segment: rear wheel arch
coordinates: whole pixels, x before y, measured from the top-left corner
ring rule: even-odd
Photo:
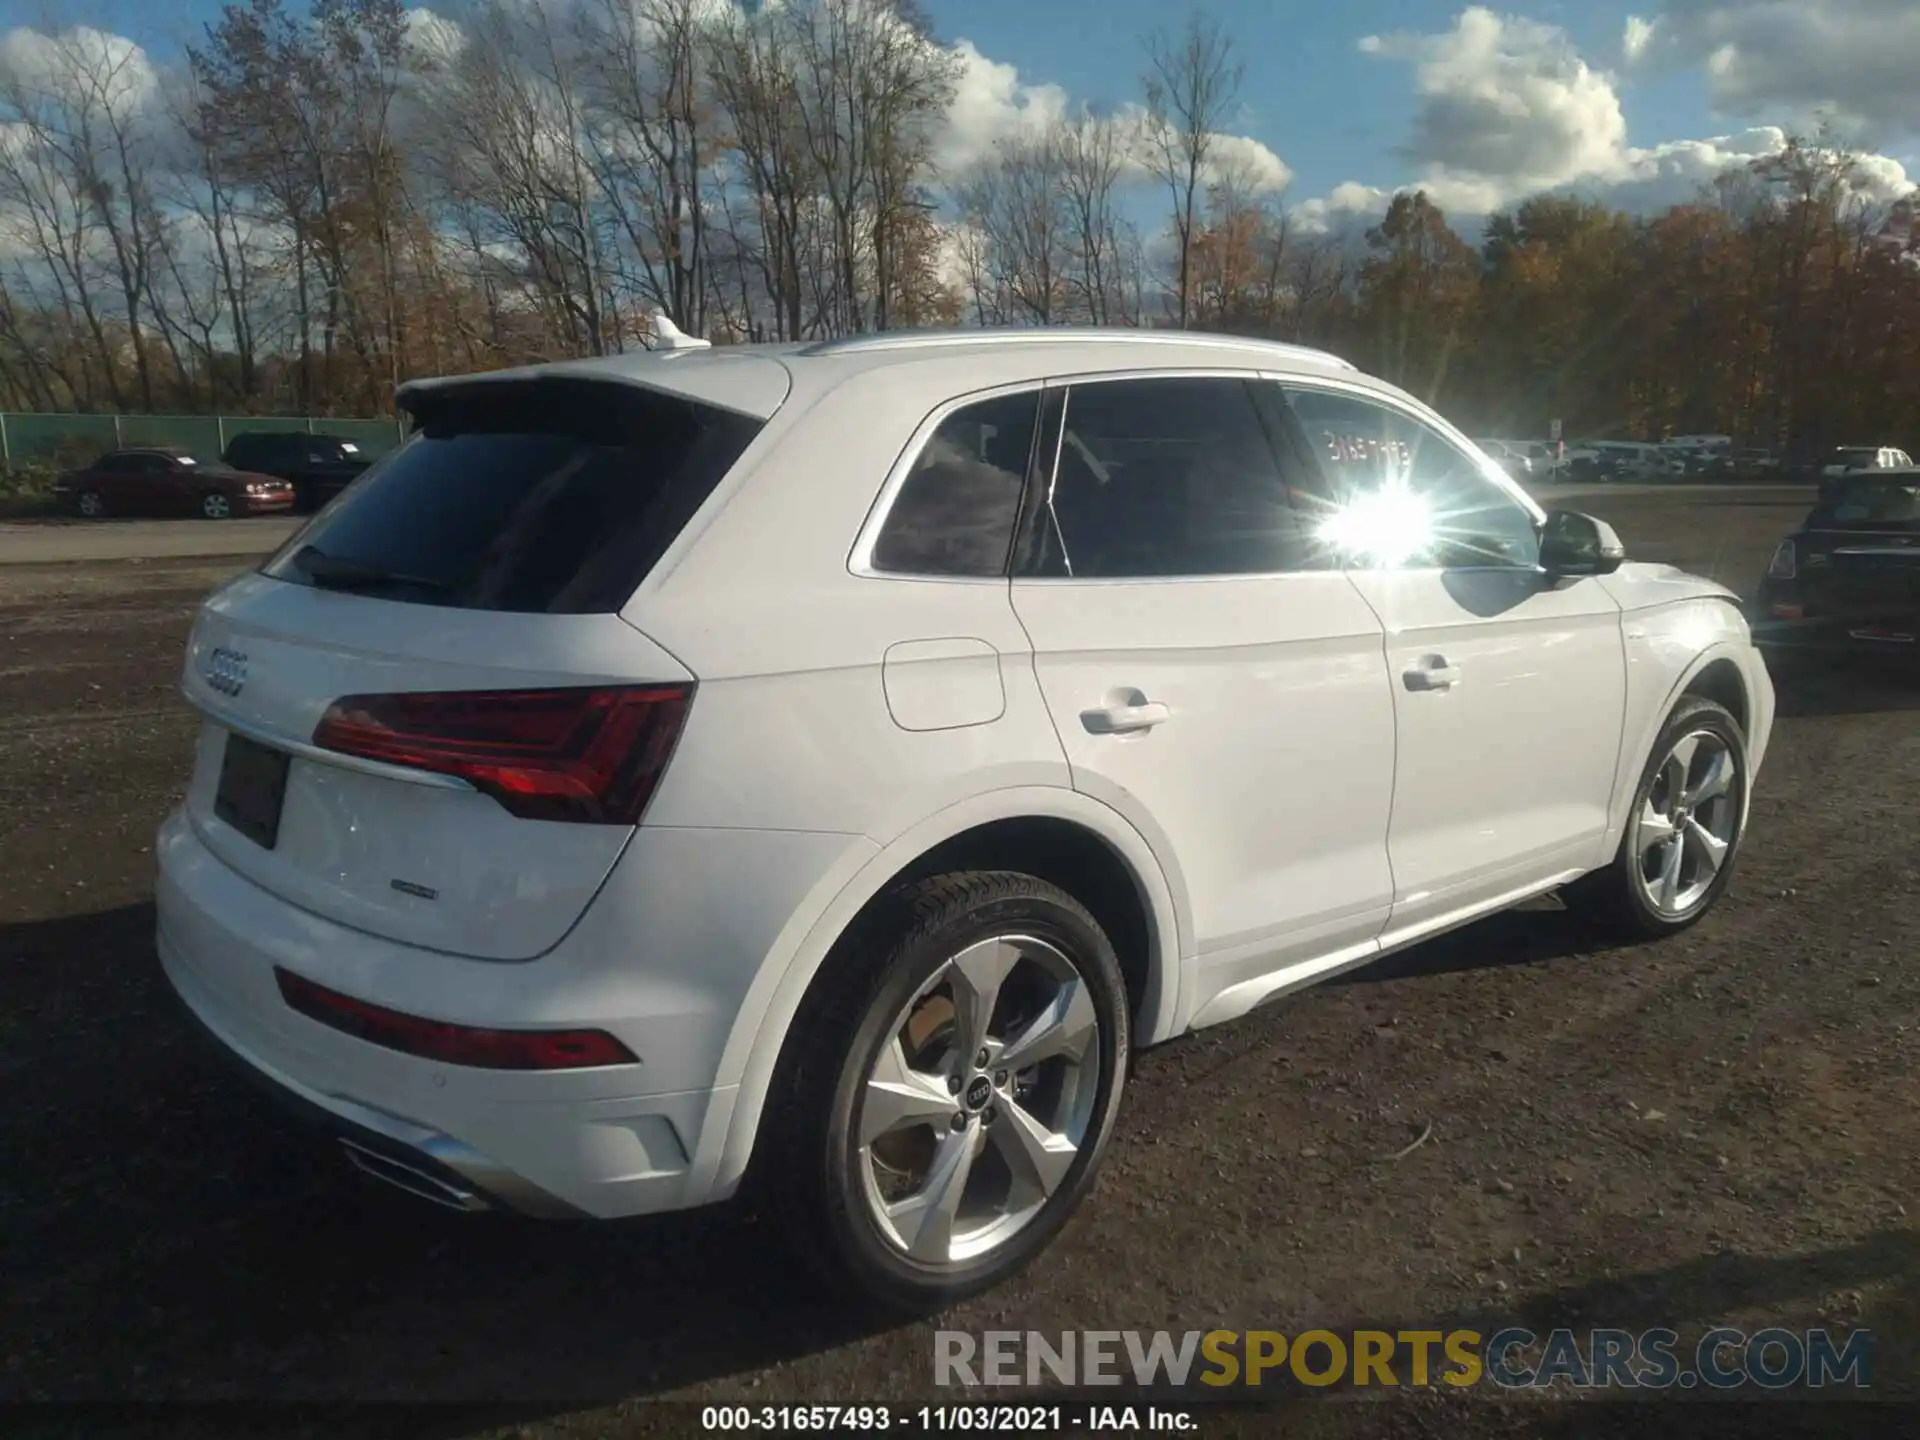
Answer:
[[[915,827],[874,856],[840,889],[800,943],[788,953],[769,999],[759,1007],[744,1007],[721,1065],[721,1084],[738,1069],[738,1083],[705,1187],[717,1198],[733,1192],[747,1171],[770,1090],[791,1038],[792,1023],[816,985],[830,978],[835,948],[860,919],[902,886],[936,873],[983,868],[1022,870],[1024,863],[1042,871],[1038,877],[1065,888],[1095,915],[1121,954],[1134,1021],[1135,1044],[1142,1048],[1178,1033],[1183,1026],[1182,937],[1188,927],[1184,895],[1145,839],[1116,812],[1084,795],[1065,788],[1033,787],[987,794],[952,807]],[[1088,895],[1079,895],[1068,881],[1087,887]]]

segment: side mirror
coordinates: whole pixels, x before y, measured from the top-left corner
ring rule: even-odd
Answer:
[[[1625,547],[1610,525],[1589,515],[1568,511],[1552,511],[1542,525],[1539,562],[1543,570],[1553,576],[1590,576],[1612,574],[1626,559]]]

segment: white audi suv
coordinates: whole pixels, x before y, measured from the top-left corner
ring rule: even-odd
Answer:
[[[879,335],[810,345],[671,348],[403,386],[413,434],[261,566],[211,595],[192,630],[183,688],[204,719],[189,794],[159,836],[158,953],[186,1006],[245,1065],[327,1123],[362,1169],[450,1206],[601,1218],[664,1211],[752,1192],[851,1291],[902,1307],[937,1304],[995,1283],[1042,1249],[1087,1190],[1112,1132],[1134,1050],[1240,1016],[1288,991],[1561,886],[1635,937],[1694,923],[1727,886],[1775,705],[1733,593],[1665,566],[1629,564],[1606,524],[1540,507],[1434,411],[1325,352],[1167,331],[1041,331]]]

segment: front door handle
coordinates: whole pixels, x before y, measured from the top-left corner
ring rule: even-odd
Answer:
[[[1165,703],[1143,701],[1131,704],[1119,704],[1083,711],[1080,718],[1088,732],[1096,734],[1123,734],[1145,731],[1167,720],[1171,712]]]
[[[1440,655],[1429,655],[1402,673],[1407,689],[1417,691],[1443,691],[1456,687],[1461,681],[1461,671]]]

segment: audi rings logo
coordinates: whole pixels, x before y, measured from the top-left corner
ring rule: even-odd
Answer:
[[[245,685],[247,677],[247,657],[245,653],[217,647],[211,652],[204,674],[205,681],[212,689],[231,697],[237,697]]]

